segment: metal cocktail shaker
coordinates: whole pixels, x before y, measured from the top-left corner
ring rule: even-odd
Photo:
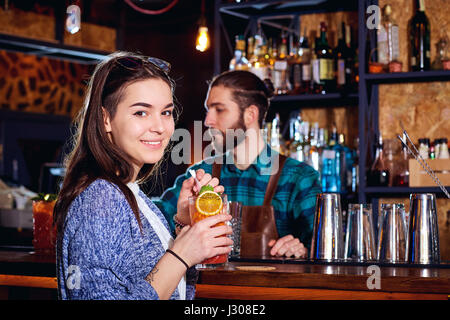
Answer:
[[[381,204],[381,223],[378,238],[378,242],[377,257],[380,262],[395,263],[403,263],[406,261],[407,249],[407,238],[408,234],[407,231],[404,204],[398,203],[396,204]]]
[[[408,262],[412,263],[425,264],[440,263],[439,237],[435,195],[430,193],[424,194],[410,194],[410,219],[408,237]]]
[[[341,203],[339,194],[328,193],[317,194],[316,203],[316,208],[313,226],[313,236],[311,246],[310,255],[310,259],[317,260],[338,261],[344,259],[344,248]]]

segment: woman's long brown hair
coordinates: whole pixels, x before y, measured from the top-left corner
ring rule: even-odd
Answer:
[[[142,227],[139,211],[135,197],[126,184],[132,180],[133,174],[133,168],[130,160],[126,153],[113,144],[106,133],[103,118],[102,105],[112,119],[114,117],[126,86],[134,82],[147,79],[160,79],[166,82],[171,89],[176,108],[177,104],[174,94],[175,83],[165,72],[147,61],[145,57],[136,54],[125,52],[116,52],[97,65],[88,84],[83,107],[80,111],[75,122],[76,131],[72,140],[73,147],[72,151],[65,159],[66,172],[54,211],[54,220],[58,233],[62,232],[67,214],[73,200],[85,190],[95,179],[103,179],[114,184],[121,190],[132,209],[141,229]],[[148,179],[159,167],[162,160],[157,163],[144,165],[138,174],[137,181],[142,182]],[[142,60],[142,66],[128,69],[116,61],[125,57]],[[175,110],[175,118],[177,115],[177,108]]]

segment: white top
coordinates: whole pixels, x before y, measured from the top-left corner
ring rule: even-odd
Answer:
[[[171,235],[165,226],[159,218],[150,208],[145,201],[139,194],[139,187],[137,183],[130,182],[127,185],[133,193],[136,199],[139,209],[143,214],[159,238],[161,242],[164,249],[165,250],[169,249],[173,242],[174,241]],[[184,275],[178,285],[178,289],[181,301],[186,299],[186,280]]]

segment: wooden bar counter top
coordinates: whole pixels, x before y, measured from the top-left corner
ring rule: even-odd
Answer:
[[[305,260],[243,260],[233,259],[223,266],[212,269],[200,270],[196,298],[205,299],[288,300],[304,299],[309,300],[340,300],[417,299],[448,300],[450,293],[450,263],[443,263],[436,265],[408,265],[370,264],[313,262]],[[0,288],[15,287],[46,288],[57,289],[55,257],[50,255],[39,255],[30,250],[10,250],[0,250]]]
[[[200,272],[196,297],[200,298],[266,300],[264,299],[288,300],[305,299],[309,300],[316,299],[335,299],[339,300],[350,299],[448,299],[450,294],[450,264],[443,264],[436,266],[398,265],[359,263],[332,263],[295,260],[245,261],[236,260],[229,262],[224,266],[213,269],[205,269]]]

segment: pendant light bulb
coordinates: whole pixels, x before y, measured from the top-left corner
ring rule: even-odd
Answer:
[[[202,25],[200,25],[197,36],[196,41],[196,49],[201,52],[203,52],[209,49],[210,45],[210,38],[208,33],[208,29],[206,26]]]

